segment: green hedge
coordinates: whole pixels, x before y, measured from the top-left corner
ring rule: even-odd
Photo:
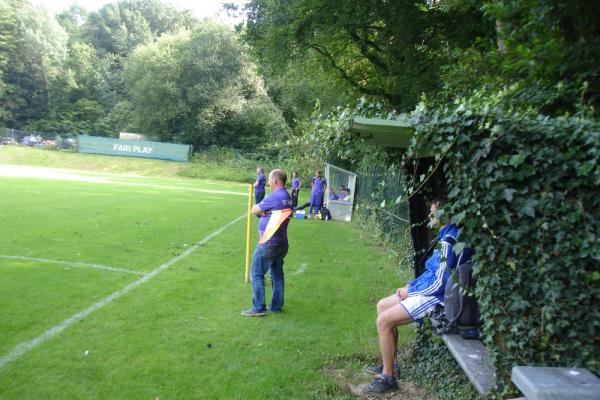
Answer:
[[[493,98],[477,95],[444,108],[430,109],[421,104],[411,116],[417,130],[416,139],[406,155],[406,162],[423,146],[432,146],[437,154],[436,165],[444,171],[454,221],[464,225],[463,235],[477,251],[475,272],[478,276],[477,294],[484,320],[485,342],[498,372],[500,393],[510,392],[510,372],[513,365],[583,366],[598,374],[600,370],[600,284],[600,190],[599,152],[600,126],[593,118],[580,116],[546,117],[534,111],[521,111],[507,105],[505,92]],[[407,182],[407,188],[418,187],[429,176],[420,176],[417,182]]]

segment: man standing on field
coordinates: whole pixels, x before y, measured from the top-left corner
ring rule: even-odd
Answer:
[[[251,213],[260,217],[259,226],[259,235],[260,239],[252,258],[251,276],[253,289],[252,308],[241,312],[242,316],[250,317],[265,316],[267,311],[280,312],[284,304],[284,275],[283,270],[284,258],[288,251],[287,227],[292,211],[292,200],[285,187],[287,179],[286,173],[280,169],[275,169],[268,175],[268,183],[273,193],[264,198],[261,202],[253,206]],[[272,289],[271,305],[267,308],[265,304],[265,274],[270,270]]]
[[[257,204],[261,202],[265,196],[265,187],[266,179],[265,177],[263,168],[259,167],[256,170],[257,175],[256,180],[254,184],[255,198],[255,204]]]

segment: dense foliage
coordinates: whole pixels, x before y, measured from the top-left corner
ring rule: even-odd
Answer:
[[[475,38],[481,36],[488,37],[493,34],[493,26],[482,20],[480,11],[473,7],[459,7],[446,9],[429,1],[404,1],[300,0],[292,1],[253,0],[247,5],[248,17],[245,35],[248,41],[255,46],[259,58],[271,68],[286,70],[290,58],[301,61],[314,55],[336,80],[350,86],[360,95],[375,96],[402,110],[409,110],[418,102],[420,94],[439,90],[442,84],[439,67],[448,63],[453,57],[451,49],[469,46]]]
[[[139,46],[127,60],[124,77],[134,111],[135,123],[142,131],[151,133],[163,140],[189,143],[197,146],[220,145],[252,150],[260,142],[276,135],[285,136],[287,125],[266,94],[262,80],[256,73],[255,68],[246,57],[245,47],[227,27],[206,22],[192,30],[165,35],[156,41],[147,45]],[[161,113],[153,112],[161,109]]]
[[[280,111],[267,95],[263,80],[248,55],[249,51],[232,28],[208,21],[199,21],[187,11],[180,11],[157,0],[125,0],[107,4],[91,14],[75,5],[56,16],[26,0],[0,0],[0,127],[66,134],[85,134],[115,136],[120,132],[139,132],[161,140],[187,143],[199,148],[214,144],[248,150],[268,141],[274,136],[284,137],[290,133]]]
[[[528,0],[524,1],[498,0],[482,2],[453,0],[447,2],[449,7],[473,7],[481,10],[485,18],[495,22],[496,34],[494,38],[478,38],[469,48],[455,50],[456,62],[442,67],[445,87],[439,99],[444,102],[451,101],[458,96],[468,96],[474,88],[487,89],[493,93],[503,86],[519,85],[511,100],[514,104],[535,106],[545,114],[560,115],[566,111],[573,113],[581,102],[599,108],[600,102],[600,27],[597,20],[600,10],[600,2],[584,2],[576,0]]]
[[[418,133],[414,145],[407,154],[407,158],[416,155],[419,147],[425,145],[433,148],[437,161],[443,169],[455,222],[463,224],[466,241],[476,249],[476,273],[479,277],[476,293],[479,300],[485,324],[486,343],[498,372],[501,385],[508,383],[511,366],[516,365],[582,366],[598,372],[600,355],[597,332],[600,327],[600,313],[596,305],[600,297],[600,289],[597,263],[600,258],[600,200],[596,194],[600,182],[600,124],[582,114],[554,118],[512,107],[510,89],[493,98],[474,95],[469,99],[459,99],[451,107],[432,109],[422,106],[411,115]],[[408,187],[417,187],[419,182],[409,183]]]

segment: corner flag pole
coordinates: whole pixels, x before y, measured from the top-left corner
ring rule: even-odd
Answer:
[[[252,207],[253,189],[253,184],[249,185],[248,198],[247,230],[246,243],[246,249],[245,272],[245,283],[248,283],[249,272],[250,266],[250,249],[252,217],[251,211]]]

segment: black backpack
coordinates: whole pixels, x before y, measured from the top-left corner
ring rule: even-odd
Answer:
[[[326,206],[323,206],[321,209],[321,220],[327,221],[325,220],[331,220],[331,214],[329,210]]]
[[[481,335],[480,328],[482,324],[478,304],[473,292],[476,282],[472,275],[472,268],[473,264],[471,258],[473,251],[469,248],[465,248],[458,256],[457,264],[447,282],[444,295],[444,305],[437,305],[431,317],[434,330],[437,334],[454,333],[459,333],[464,339],[479,339]]]

